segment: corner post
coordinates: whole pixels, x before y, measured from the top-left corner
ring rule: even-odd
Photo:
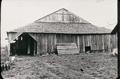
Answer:
[[[120,78],[120,1],[118,0],[118,4],[117,2],[118,8],[118,27],[117,31],[118,43],[118,79]]]

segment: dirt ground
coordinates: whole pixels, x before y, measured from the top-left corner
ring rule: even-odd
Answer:
[[[2,76],[6,79],[115,79],[117,76],[117,57],[112,57],[110,54],[106,53],[88,53],[90,54],[80,53],[82,54],[74,55],[56,55],[38,56],[17,56],[15,61],[10,70],[2,72]]]

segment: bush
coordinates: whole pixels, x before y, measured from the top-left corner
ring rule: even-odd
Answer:
[[[3,47],[1,47],[1,62],[5,62],[9,60],[8,49],[7,51],[7,46]]]

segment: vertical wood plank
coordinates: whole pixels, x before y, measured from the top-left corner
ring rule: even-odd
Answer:
[[[77,45],[80,53],[80,40],[78,35],[77,37]]]

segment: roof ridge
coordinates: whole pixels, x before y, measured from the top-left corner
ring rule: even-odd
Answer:
[[[43,19],[43,18],[48,16],[61,10],[63,9],[67,10],[64,8],[62,8],[58,10],[46,15],[37,20],[33,21],[35,22],[39,20]]]

